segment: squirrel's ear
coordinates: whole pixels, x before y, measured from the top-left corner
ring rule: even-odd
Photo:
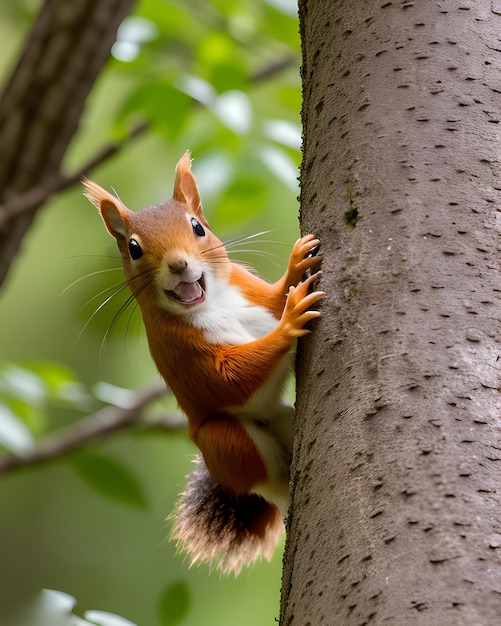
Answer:
[[[117,198],[95,183],[89,180],[84,178],[82,182],[85,188],[85,195],[98,209],[109,233],[116,238],[126,236],[129,209]]]
[[[187,150],[179,161],[176,167],[176,175],[173,195],[173,199],[187,205],[191,211],[198,215],[203,217],[201,202],[195,178],[191,170],[190,150]]]

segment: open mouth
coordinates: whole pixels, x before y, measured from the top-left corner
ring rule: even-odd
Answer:
[[[203,274],[202,276],[198,281],[192,282],[180,282],[173,291],[166,291],[166,294],[172,299],[184,305],[195,305],[204,302],[205,298],[205,282]]]

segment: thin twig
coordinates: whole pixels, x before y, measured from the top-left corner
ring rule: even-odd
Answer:
[[[45,202],[50,196],[67,188],[78,182],[97,166],[103,163],[123,149],[129,142],[142,135],[148,128],[148,122],[141,122],[132,128],[127,137],[120,142],[111,143],[104,146],[76,172],[66,175],[58,173],[46,179],[23,193],[14,196],[0,207],[0,226],[20,214],[34,210]]]
[[[0,458],[0,474],[14,469],[38,464],[56,459],[86,444],[117,432],[133,424],[141,415],[144,409],[152,402],[167,393],[164,382],[160,380],[136,393],[135,401],[127,408],[108,406],[77,422],[73,426],[42,439],[34,449],[15,455],[5,455]],[[186,423],[184,419],[173,416],[172,419],[161,419],[162,429],[175,429],[184,428]],[[159,427],[159,420],[151,422],[154,429]]]
[[[296,57],[292,55],[288,55],[284,57],[268,64],[254,73],[250,78],[250,82],[254,83],[258,83],[275,77],[298,62]]]

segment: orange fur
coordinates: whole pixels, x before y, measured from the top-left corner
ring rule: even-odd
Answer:
[[[252,440],[239,421],[227,413],[220,416],[213,416],[200,427],[193,439],[201,451],[208,469],[215,482],[232,491],[238,495],[250,493],[254,485],[267,482],[267,472]]]
[[[253,493],[273,482],[271,494],[287,472],[291,453],[289,442],[280,441],[280,428],[275,428],[271,420],[284,414],[279,401],[280,387],[265,394],[279,408],[269,409],[256,400],[281,367],[296,337],[306,334],[305,324],[320,313],[308,309],[323,297],[323,292],[309,293],[316,275],[301,283],[304,272],[322,259],[304,258],[319,242],[310,234],[295,243],[285,275],[273,285],[229,260],[223,244],[211,231],[202,210],[200,199],[187,152],[177,164],[173,199],[139,212],[132,212],[120,201],[94,183],[85,180],[86,194],[98,208],[109,232],[116,239],[122,258],[126,279],[141,309],[151,353],[159,371],[187,416],[190,436],[202,453],[206,465],[179,509],[182,520],[176,526],[176,535],[182,543],[194,544],[188,548],[194,559],[211,558],[227,546],[220,531],[213,538],[221,548],[206,549],[211,537],[210,512],[202,514],[207,534],[198,543],[195,539],[197,525],[188,519],[191,514],[198,515],[195,489],[201,485],[220,500],[226,493],[229,500],[228,519],[233,519],[231,511],[239,511],[247,518],[244,525],[250,541],[248,549],[237,541],[239,524],[232,522],[231,545],[239,545],[234,557],[228,557],[228,569],[240,568],[244,553],[252,561],[259,552],[257,538],[269,527],[273,544],[282,523],[276,524],[276,506],[261,503],[261,497]],[[255,517],[247,515],[253,502],[257,508]],[[269,556],[269,543],[264,542],[262,552]],[[218,323],[219,311],[227,322]],[[233,319],[231,306],[237,307]],[[207,470],[212,480],[205,480]]]
[[[283,312],[289,288],[296,285],[301,281],[305,271],[321,261],[322,257],[318,256],[312,260],[305,258],[306,253],[320,243],[312,236],[308,236],[297,241],[290,257],[286,273],[276,282],[271,284],[237,264],[231,263],[230,283],[238,285],[247,298],[255,304],[267,308],[279,320]]]
[[[152,356],[162,376],[172,390],[180,406],[189,418],[190,435],[194,438],[201,425],[213,416],[218,416],[224,407],[241,406],[257,391],[290,348],[291,339],[279,330],[275,330],[263,337],[242,345],[221,345],[208,343],[201,331],[187,324],[183,320],[157,312],[153,314],[148,310],[143,310],[143,317]]]

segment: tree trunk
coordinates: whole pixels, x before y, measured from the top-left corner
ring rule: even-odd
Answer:
[[[303,50],[304,128],[304,158],[302,166],[302,228],[322,238],[324,259],[322,287],[327,293],[322,316],[312,336],[300,346],[298,366],[297,435],[292,472],[292,500],[284,565],[281,619],[283,625],[427,624],[480,626],[499,624],[501,613],[501,491],[500,298],[501,288],[499,220],[496,231],[496,213],[501,205],[501,3],[489,0],[399,2],[320,0],[304,0],[299,4]]]
[[[109,55],[119,25],[134,4],[134,0],[46,0],[28,39],[26,47],[0,99],[0,204],[46,180],[58,175],[65,152],[77,128],[86,98]],[[0,227],[0,285],[5,278],[13,259],[17,253],[22,239],[30,225],[40,204],[9,220]]]

